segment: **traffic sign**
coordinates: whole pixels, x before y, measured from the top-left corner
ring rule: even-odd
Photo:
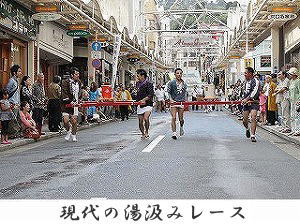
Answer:
[[[95,68],[100,68],[101,66],[101,60],[97,59],[94,59],[92,62],[92,66]]]
[[[92,46],[93,51],[100,51],[102,47],[102,46],[101,42],[94,42],[93,41]]]
[[[103,56],[102,55],[101,51],[91,51],[91,58],[95,59],[99,59]]]
[[[100,42],[102,48],[104,48],[108,46],[110,44],[107,42]]]

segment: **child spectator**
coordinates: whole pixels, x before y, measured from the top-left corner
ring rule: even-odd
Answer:
[[[264,126],[267,122],[266,115],[267,101],[268,97],[264,94],[264,90],[261,90],[259,98],[260,112],[260,120]]]
[[[0,118],[2,127],[1,134],[1,144],[10,144],[12,143],[8,141],[8,135],[9,123],[11,119],[12,121],[13,115],[11,108],[10,102],[8,101],[9,95],[8,91],[4,90],[2,94],[3,94],[3,98],[4,99],[0,100],[1,109],[0,114]]]

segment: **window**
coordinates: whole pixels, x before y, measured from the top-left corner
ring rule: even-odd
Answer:
[[[271,56],[261,56],[261,67],[271,67]]]
[[[197,62],[195,61],[189,61],[188,65],[189,63],[189,67],[197,67]]]
[[[196,53],[194,52],[190,52],[190,57],[196,57]]]

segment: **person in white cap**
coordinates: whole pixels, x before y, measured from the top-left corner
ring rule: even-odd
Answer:
[[[300,85],[299,72],[297,68],[293,67],[287,72],[289,73],[291,78],[289,86],[290,99],[291,105],[291,126],[292,132],[291,134],[295,136],[300,136],[300,109],[299,111],[300,103]]]
[[[288,87],[289,85],[289,80],[287,76],[287,73],[283,71],[280,71],[277,75],[278,80],[278,84],[273,95],[276,96],[276,102],[278,106],[278,112],[280,124],[282,127],[280,131],[280,132],[285,133],[289,133],[291,132],[290,123],[290,104]]]

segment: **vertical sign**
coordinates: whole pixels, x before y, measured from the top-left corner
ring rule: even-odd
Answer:
[[[121,34],[120,36],[119,34],[115,36],[114,46],[113,53],[113,63],[112,80],[112,87],[114,90],[116,78],[117,74],[118,58],[120,53],[121,41]]]

